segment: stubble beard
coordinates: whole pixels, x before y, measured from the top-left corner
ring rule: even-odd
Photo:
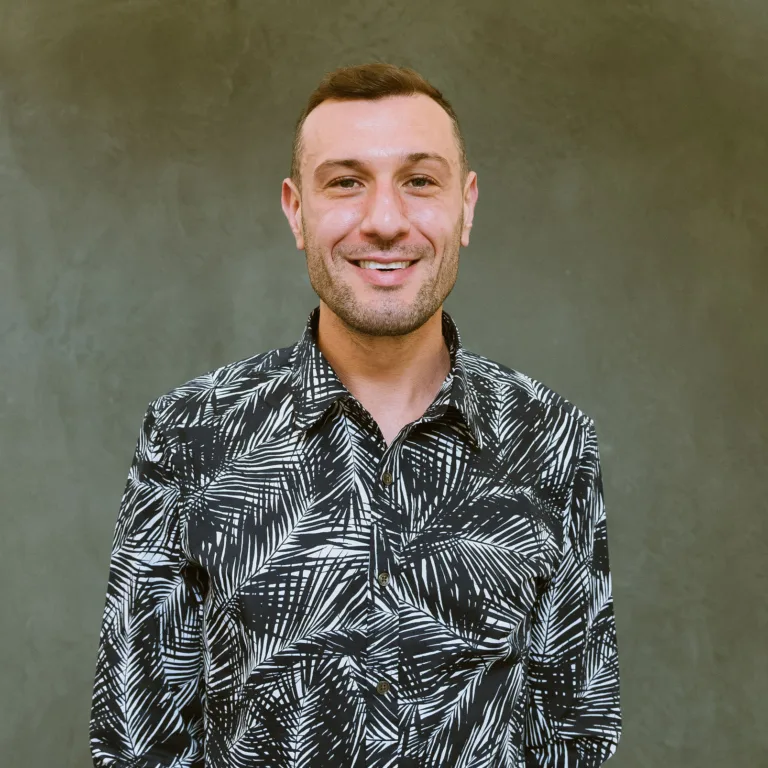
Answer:
[[[368,302],[356,294],[351,284],[341,279],[342,271],[351,269],[346,260],[363,258],[366,252],[391,250],[383,247],[346,249],[339,246],[333,253],[334,275],[328,268],[323,252],[316,244],[311,233],[302,226],[308,272],[311,285],[319,297],[352,332],[372,336],[396,336],[408,334],[419,328],[436,313],[454,287],[458,274],[463,216],[463,211],[447,244],[437,274],[430,273],[423,279],[413,300],[407,303],[398,297],[403,289],[393,288],[388,289],[369,287],[380,295],[380,300]],[[432,247],[426,246],[395,246],[394,251],[403,254],[403,260],[423,259],[417,270],[428,271],[435,257]]]

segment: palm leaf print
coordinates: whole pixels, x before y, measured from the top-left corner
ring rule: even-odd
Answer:
[[[571,768],[597,767],[614,755],[621,731],[618,658],[600,458],[594,420],[541,382],[463,348],[455,321],[443,310],[442,329],[451,360],[450,371],[426,412],[387,443],[373,417],[343,384],[317,346],[319,307],[314,308],[297,343],[237,361],[185,383],[153,401],[146,412],[117,514],[97,658],[90,725],[91,749],[95,768]]]

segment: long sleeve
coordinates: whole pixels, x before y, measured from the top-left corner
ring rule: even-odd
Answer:
[[[588,419],[583,433],[582,448],[574,476],[571,501],[566,518],[562,556],[555,573],[543,591],[532,619],[529,665],[529,695],[525,726],[526,764],[527,768],[590,768],[601,765],[616,752],[621,730],[618,651],[613,605],[600,455],[593,421]]]
[[[112,548],[105,609],[100,633],[90,721],[90,744],[95,768],[203,768],[202,678],[201,627],[202,617],[203,583],[182,552],[178,489],[168,448],[158,425],[153,402],[147,410],[120,506]]]

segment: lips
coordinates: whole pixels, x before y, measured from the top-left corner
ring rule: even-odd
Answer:
[[[386,286],[394,286],[406,281],[413,273],[417,266],[419,260],[412,260],[409,266],[402,268],[384,270],[373,268],[364,268],[359,266],[357,260],[349,262],[355,269],[356,273],[366,282],[373,285]],[[404,259],[389,259],[385,260],[373,259],[364,259],[384,264],[405,260]]]
[[[381,262],[374,260],[368,260],[364,259],[351,262],[356,266],[365,269],[372,269],[377,270],[377,267],[363,266],[366,263],[374,263],[382,267],[377,271],[387,271],[411,267],[416,262],[413,260],[401,260],[389,262]],[[389,265],[396,265],[394,264],[401,265],[405,264],[405,267],[401,266],[395,267]]]
[[[368,256],[360,259],[348,260],[355,265],[358,266],[361,261],[372,261],[383,265],[386,264],[401,262],[406,261],[413,263],[419,260],[417,259],[410,259],[396,256],[392,257]]]

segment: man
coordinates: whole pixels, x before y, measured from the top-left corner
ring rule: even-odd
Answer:
[[[441,306],[456,281],[460,246],[467,246],[478,192],[454,112],[439,92],[413,71],[379,63],[332,71],[317,88],[297,126],[291,176],[283,182],[282,205],[299,249],[305,250],[311,283],[320,298],[297,343],[225,366],[157,398],[147,411],[117,520],[93,697],[91,741],[94,766],[124,768],[188,767],[491,768],[599,766],[615,752],[620,733],[619,674],[598,444],[593,419],[541,383],[462,347],[457,326]]]

